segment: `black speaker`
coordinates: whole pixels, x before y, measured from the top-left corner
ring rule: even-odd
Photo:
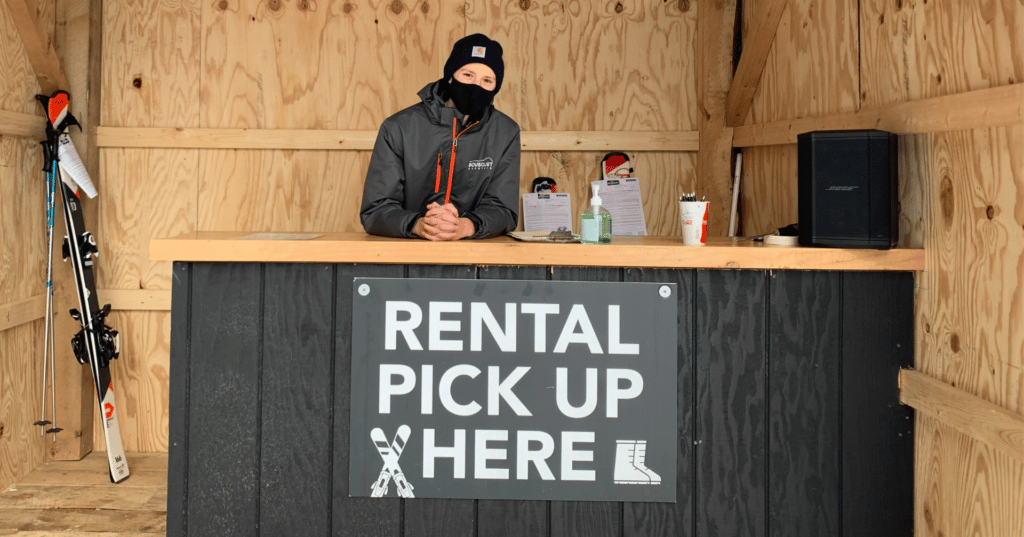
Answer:
[[[798,192],[799,244],[805,246],[889,249],[897,244],[899,236],[898,208],[897,135],[879,130],[859,130],[855,131],[826,131],[810,132],[798,135]]]

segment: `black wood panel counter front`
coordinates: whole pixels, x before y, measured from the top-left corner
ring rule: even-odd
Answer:
[[[358,234],[327,234],[313,238],[277,236],[269,240],[242,240],[244,233],[199,233],[151,242],[152,258],[173,261],[168,535],[520,536],[747,536],[910,535],[913,527],[913,412],[898,402],[898,370],[913,363],[913,271],[924,269],[921,250],[846,250],[769,247],[720,239],[704,247],[684,247],[678,239],[642,238],[596,246],[516,243],[507,238],[450,244],[384,239]],[[677,283],[678,288],[677,433],[676,503],[367,498],[349,498],[349,425],[352,318],[352,283],[354,277],[443,278]]]

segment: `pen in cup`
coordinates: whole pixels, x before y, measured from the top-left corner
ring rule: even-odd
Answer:
[[[696,193],[692,192],[679,197],[680,213],[683,235],[683,241],[685,245],[703,246],[706,242],[707,235],[708,203],[703,196],[699,202],[696,197]]]
[[[695,193],[690,193],[679,197],[679,202],[694,202],[698,201],[696,198]],[[706,201],[706,197],[702,196],[700,202]]]

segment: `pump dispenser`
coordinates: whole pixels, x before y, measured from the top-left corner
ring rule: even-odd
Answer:
[[[592,185],[593,195],[591,199],[590,204],[581,214],[580,219],[580,242],[584,244],[607,244],[611,242],[612,232],[612,218],[610,213],[606,209],[601,206],[602,201],[599,195],[599,185]]]

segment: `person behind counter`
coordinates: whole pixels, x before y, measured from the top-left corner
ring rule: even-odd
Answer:
[[[418,94],[422,101],[386,119],[381,126],[373,150],[364,186],[360,217],[366,233],[394,237],[419,237],[433,241],[493,237],[515,229],[518,221],[518,187],[520,171],[520,128],[515,121],[493,107],[493,98],[501,88],[504,72],[501,45],[482,34],[472,34],[457,41],[445,65],[443,78],[427,85]]]

